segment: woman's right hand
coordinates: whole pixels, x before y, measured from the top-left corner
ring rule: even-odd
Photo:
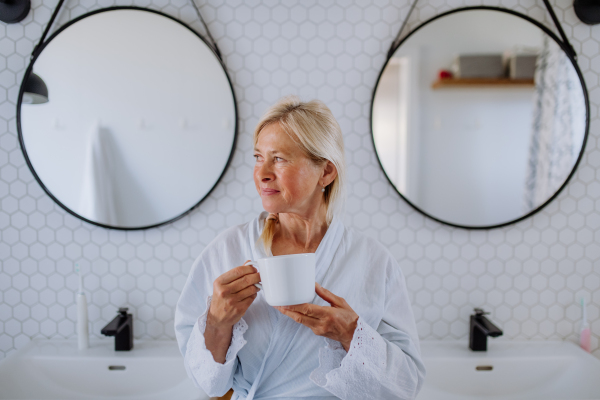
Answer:
[[[259,290],[254,284],[260,282],[260,276],[255,267],[249,265],[245,265],[249,260],[243,265],[232,269],[219,276],[213,283],[213,293],[209,311],[207,317],[207,326],[220,331],[231,330],[233,326],[240,320],[256,297]]]

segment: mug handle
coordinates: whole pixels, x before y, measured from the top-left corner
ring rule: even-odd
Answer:
[[[245,265],[251,265],[258,269],[258,266],[256,262],[252,261],[245,263]],[[256,283],[255,286],[261,290],[263,290],[263,287],[261,283]]]

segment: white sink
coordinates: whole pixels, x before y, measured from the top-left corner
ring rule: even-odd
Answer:
[[[191,400],[208,400],[208,396],[194,386],[186,373],[175,341],[135,341],[133,350],[126,352],[114,352],[114,339],[92,343],[89,349],[79,352],[75,341],[47,340],[35,340],[0,362],[0,399],[52,399]],[[488,352],[472,352],[464,341],[421,341],[422,358],[427,368],[427,377],[417,400],[465,400],[486,399],[501,400],[600,399],[600,361],[570,342],[554,341],[503,341],[488,339]]]
[[[560,341],[503,341],[488,339],[488,350],[484,352],[475,352],[470,350],[466,341],[421,341],[422,358],[427,370],[426,381],[416,400],[469,400],[480,399],[511,400],[524,399],[531,400],[570,399],[600,399],[600,360],[583,350],[573,343]]]
[[[152,400],[156,399],[201,400],[210,399],[205,393],[195,387],[186,374],[182,358],[175,341],[135,341],[132,351],[118,352],[114,351],[114,339],[92,342],[89,349],[77,351],[77,341],[65,340],[35,340],[0,362],[0,399],[103,399]]]

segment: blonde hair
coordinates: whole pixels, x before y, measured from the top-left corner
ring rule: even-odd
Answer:
[[[345,187],[346,175],[343,139],[340,127],[329,108],[322,102],[318,100],[303,102],[296,96],[289,96],[281,99],[267,110],[254,131],[253,143],[256,147],[261,131],[267,126],[276,123],[283,129],[315,165],[320,165],[324,162],[331,161],[337,169],[337,175],[332,183],[325,187],[324,200],[327,208],[326,221],[329,226],[335,214],[342,213],[345,201]],[[268,254],[274,237],[276,225],[280,222],[277,214],[270,214],[265,220],[264,228],[257,242],[262,240],[266,255]]]

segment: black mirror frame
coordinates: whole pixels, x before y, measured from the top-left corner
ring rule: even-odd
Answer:
[[[443,224],[458,228],[480,230],[498,228],[513,224],[528,218],[541,210],[557,197],[566,186],[574,174],[583,156],[589,135],[590,119],[590,108],[588,91],[581,71],[576,60],[576,55],[572,53],[572,47],[559,39],[550,29],[528,16],[515,11],[498,7],[484,6],[473,6],[471,7],[463,7],[451,10],[437,15],[419,25],[411,31],[389,51],[387,58],[378,76],[372,95],[370,111],[370,126],[372,143],[380,166],[387,180],[400,196],[405,201],[414,209],[425,216]],[[376,148],[373,129],[373,116],[375,95],[384,71],[396,51],[407,39],[424,26],[442,17],[455,13],[469,10],[486,10],[504,12],[522,18],[535,25],[552,38],[561,48],[565,52],[575,69],[579,78],[583,90],[586,108],[586,124],[584,137],[581,149],[578,157],[570,173],[558,190],[547,200],[542,204],[528,213],[518,218],[499,224],[493,225],[473,226],[456,224],[440,219],[429,214],[408,200],[398,189],[391,180],[384,168]]]
[[[211,194],[222,179],[230,165],[234,154],[238,138],[239,125],[238,120],[239,116],[237,102],[231,79],[222,59],[215,51],[213,47],[207,40],[185,23],[172,16],[156,10],[133,6],[116,6],[99,9],[84,14],[66,23],[50,36],[45,42],[41,43],[32,56],[28,67],[24,75],[18,96],[16,118],[19,143],[26,162],[35,179],[50,198],[71,215],[93,225],[105,228],[119,230],[141,230],[153,228],[172,223],[184,217],[195,209]],[[21,123],[21,109],[25,85],[31,73],[33,73],[33,67],[35,62],[46,46],[58,35],[63,31],[80,20],[93,15],[114,10],[135,10],[154,13],[170,19],[178,23],[187,29],[199,38],[210,50],[222,67],[230,87],[231,92],[233,99],[235,118],[234,135],[233,141],[228,159],[222,172],[211,189],[195,205],[173,218],[156,224],[146,226],[134,227],[117,227],[104,224],[90,220],[78,214],[67,207],[56,198],[44,184],[35,171],[27,153],[25,147]]]

